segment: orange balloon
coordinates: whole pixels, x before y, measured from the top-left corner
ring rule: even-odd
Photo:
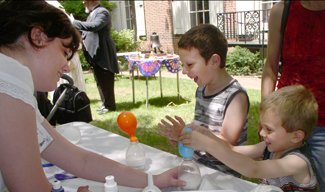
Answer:
[[[138,141],[137,137],[135,137],[134,133],[137,125],[137,121],[135,115],[132,113],[128,111],[125,111],[120,114],[117,119],[117,123],[119,127],[123,132],[127,133],[130,137],[130,141]]]

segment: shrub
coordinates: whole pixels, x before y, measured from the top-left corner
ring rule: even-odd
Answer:
[[[135,51],[137,46],[137,44],[134,40],[133,30],[128,29],[124,29],[119,32],[112,28],[111,33],[111,35],[114,41],[117,48],[117,51],[120,52]]]
[[[229,74],[234,75],[253,75],[262,70],[262,62],[259,58],[259,52],[255,52],[257,53],[255,54],[249,51],[249,49],[240,47],[241,46],[236,46],[234,50],[233,51],[228,53],[226,63],[226,67]]]
[[[119,32],[112,28],[111,33],[112,37],[114,41],[118,52],[132,52],[138,50],[136,49],[141,50],[141,46],[139,45],[143,42],[141,41],[134,42],[134,37],[133,30],[128,29],[124,29]],[[128,63],[125,59],[124,57],[120,57],[117,59],[121,62],[120,67],[121,65],[121,69],[128,69]]]
[[[81,64],[83,71],[91,70],[90,69],[90,65],[86,60],[84,56],[83,50],[81,49],[79,49],[78,52],[80,59]]]
[[[139,50],[141,49],[140,45],[141,41],[139,41],[135,43],[133,39],[133,30],[127,29],[125,29],[119,32],[117,31],[113,28],[111,28],[111,35],[116,46],[117,51],[120,52],[129,52],[136,51],[136,49],[137,45]],[[84,51],[80,50],[78,52],[80,56],[80,60],[82,65],[83,70],[89,70],[90,68],[90,66],[84,57],[83,52]],[[122,62],[121,63],[120,65],[122,69],[127,69],[128,67],[128,63],[125,59],[124,57],[119,57],[118,60]]]

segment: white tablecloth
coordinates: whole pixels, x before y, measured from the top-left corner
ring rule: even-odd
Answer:
[[[81,133],[81,141],[76,144],[95,151],[105,156],[126,165],[125,154],[129,144],[129,139],[102,129],[83,122],[74,122],[63,125],[57,126],[57,131],[61,132],[68,126],[73,126],[78,128]],[[201,183],[204,184],[209,188],[233,190],[239,192],[247,192],[257,187],[257,184],[253,183],[231,176],[222,173],[204,166],[199,165],[202,177],[205,181]],[[145,151],[147,159],[144,172],[150,172],[153,174],[158,174],[177,166],[182,162],[182,159],[174,155],[143,144],[141,144]],[[89,185],[92,192],[104,192],[104,184],[83,179],[78,178],[62,181],[62,186],[68,191],[75,191],[80,186]],[[142,189],[131,188],[127,187],[119,186],[119,192],[141,192]],[[181,190],[174,187],[170,187],[162,190],[164,192],[177,191]]]

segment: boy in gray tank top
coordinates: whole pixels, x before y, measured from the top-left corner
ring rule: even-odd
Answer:
[[[247,139],[247,130],[249,103],[249,98],[244,88],[227,72],[225,68],[228,46],[227,41],[223,33],[217,28],[210,24],[203,24],[192,28],[183,35],[178,44],[180,58],[183,64],[183,74],[186,74],[198,84],[198,88],[196,92],[196,104],[195,109],[194,124],[203,126],[216,137],[223,139],[233,146],[240,145],[246,145]],[[175,116],[175,119],[169,116],[165,116],[170,122],[163,120],[158,124],[162,131],[158,132],[169,139],[174,146],[179,139],[179,133],[183,130],[185,123],[181,117]],[[222,163],[217,159],[204,151],[196,151],[194,157],[199,163],[214,169],[240,177],[240,175]]]

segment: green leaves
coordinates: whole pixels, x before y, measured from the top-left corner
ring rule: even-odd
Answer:
[[[226,63],[226,68],[228,72],[232,75],[251,75],[256,73],[262,70],[262,62],[259,58],[259,52],[255,52],[257,53],[255,54],[249,51],[249,49],[240,47],[241,46],[236,46],[234,50],[233,51],[228,53]]]
[[[84,21],[87,19],[88,14],[85,13],[85,7],[83,3],[83,1],[69,0],[61,0],[59,1],[64,8],[65,10],[68,14],[72,13],[75,19],[79,20]],[[116,7],[116,5],[115,3],[111,3],[108,1],[100,1],[100,4],[108,10],[111,11]]]

